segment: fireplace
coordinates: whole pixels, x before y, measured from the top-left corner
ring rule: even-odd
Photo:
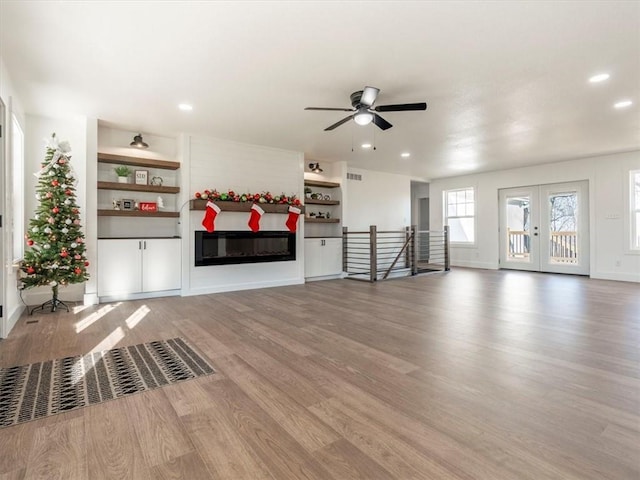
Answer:
[[[203,231],[195,231],[195,266],[219,265],[287,261],[296,261],[296,234],[288,231],[262,231],[258,232],[240,231],[217,231],[210,233]]]

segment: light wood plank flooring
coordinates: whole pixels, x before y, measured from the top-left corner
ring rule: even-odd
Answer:
[[[382,480],[431,479],[616,480],[640,478],[640,287],[636,284],[592,280],[580,277],[519,272],[455,269],[451,272],[370,284],[344,280],[311,283],[307,285],[192,297],[145,300],[77,308],[78,312],[36,316],[37,324],[27,324],[24,316],[9,337],[0,343],[0,366],[15,365],[176,336],[185,336],[215,364],[218,374],[0,430],[0,479],[249,479]]]

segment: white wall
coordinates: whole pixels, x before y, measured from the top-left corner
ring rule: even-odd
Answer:
[[[476,230],[477,238],[476,247],[451,247],[451,261],[453,265],[497,269],[499,249],[498,242],[499,211],[498,206],[498,189],[522,186],[587,180],[589,185],[591,277],[640,282],[640,255],[629,252],[625,224],[628,214],[628,172],[632,169],[640,169],[640,151],[587,158],[550,164],[435,180],[430,183],[431,215],[431,229],[440,229],[443,224],[443,191],[471,186],[476,188],[477,216]]]
[[[0,274],[0,287],[2,291],[0,302],[3,302],[4,317],[0,322],[0,338],[6,337],[15,324],[24,309],[17,287],[19,270],[12,265],[9,249],[4,247],[12,244],[12,234],[10,226],[13,218],[12,192],[11,147],[11,119],[13,113],[25,132],[25,124],[24,111],[15,91],[11,78],[1,57],[0,58],[0,98],[5,106],[5,118],[3,118],[4,156],[5,164],[0,163],[0,193],[0,213],[3,214],[2,241],[3,245],[0,249],[0,263],[2,267]]]
[[[303,154],[299,152],[276,149],[202,137],[192,137],[186,136],[182,145],[184,153],[182,190],[192,196],[195,191],[202,191],[206,189],[231,190],[238,192],[263,192],[303,195]],[[218,266],[194,267],[194,230],[204,230],[201,223],[205,211],[189,211],[185,210],[182,218],[188,218],[182,228],[183,248],[183,295],[190,295],[304,283],[303,256],[304,221],[299,220],[296,241],[296,261]],[[249,213],[241,213],[223,211],[216,217],[215,230],[248,230]],[[286,230],[286,215],[265,213],[260,222],[261,230]]]
[[[352,168],[348,168],[348,172],[362,175],[362,181],[350,180],[344,180],[343,191],[344,204],[343,209],[343,223],[349,230],[360,231],[368,230],[370,225],[376,225],[379,230],[400,230],[411,223],[411,177],[407,176]]]

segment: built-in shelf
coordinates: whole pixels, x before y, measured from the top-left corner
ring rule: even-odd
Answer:
[[[181,166],[179,162],[144,158],[137,157],[133,157],[104,153],[98,153],[98,163],[109,163],[133,166],[171,170],[177,170]]]
[[[98,216],[110,216],[127,217],[131,217],[166,218],[179,218],[179,212],[163,211],[150,212],[146,211],[136,210],[116,210],[102,209],[98,211]]]
[[[325,218],[305,217],[305,222],[308,223],[339,223],[341,219],[337,218],[328,218],[330,219]]]
[[[307,198],[306,200],[305,198],[305,204],[327,205],[339,205],[341,201],[333,200],[329,200],[311,199]]]
[[[313,187],[332,188],[336,188],[341,187],[339,183],[323,181],[319,181],[315,180],[305,179],[304,181],[304,185],[307,186]]]
[[[98,189],[145,192],[160,193],[170,194],[179,193],[181,187],[167,186],[146,185],[140,184],[134,184],[113,182],[97,181],[97,187]]]
[[[213,201],[222,211],[243,212],[249,212],[254,202],[241,202],[219,201]],[[258,203],[257,205],[263,209],[265,213],[279,213],[284,214],[288,213],[290,205],[286,204],[278,204]],[[190,210],[205,210],[208,200],[196,199],[190,200]],[[304,205],[296,206],[304,213]]]

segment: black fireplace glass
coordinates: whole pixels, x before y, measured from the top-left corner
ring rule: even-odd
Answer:
[[[215,231],[210,233],[203,231],[195,231],[195,266],[237,264],[286,261],[296,261],[296,234],[288,231],[261,231],[257,232],[243,231]]]

